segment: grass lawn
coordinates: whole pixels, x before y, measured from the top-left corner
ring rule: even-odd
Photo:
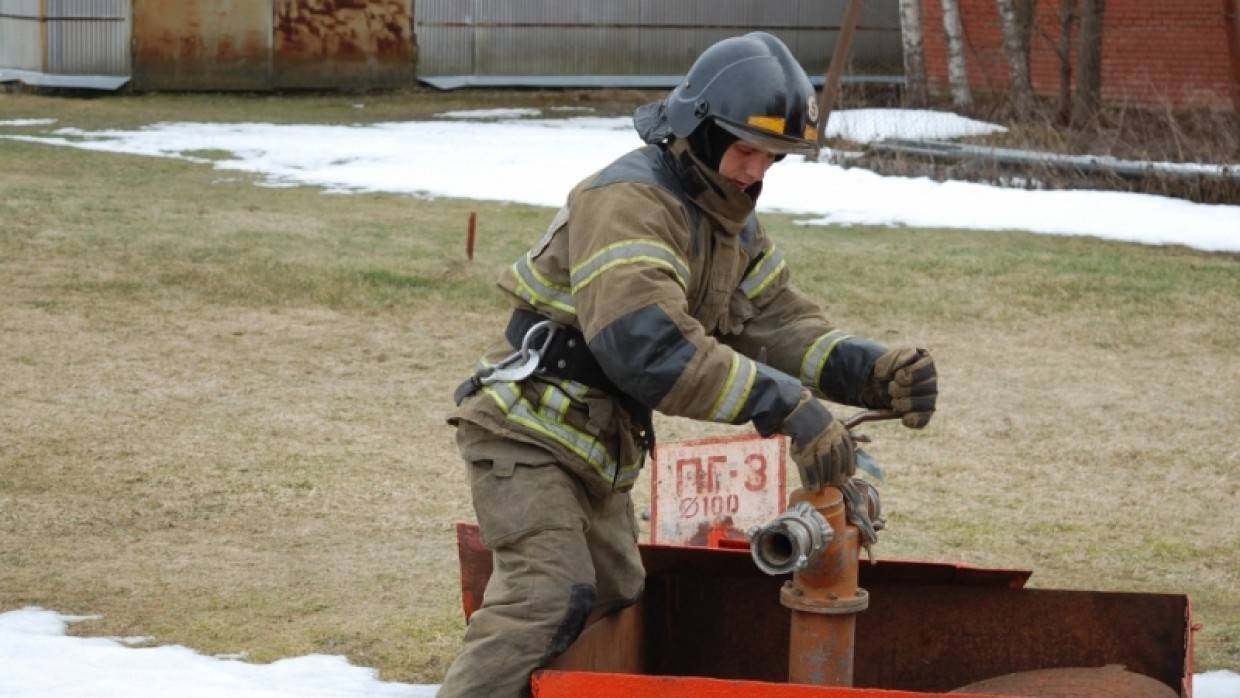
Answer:
[[[83,634],[144,635],[207,653],[246,652],[256,662],[314,652],[346,655],[396,681],[437,682],[455,653],[462,630],[453,521],[474,518],[446,416],[452,390],[507,314],[491,287],[498,270],[535,241],[554,212],[526,206],[376,194],[327,195],[314,188],[262,189],[245,176],[181,161],[87,152],[0,139],[0,612],[29,604],[104,617],[75,627]],[[941,411],[923,434],[880,424],[866,429],[889,476],[882,490],[890,521],[878,555],[1035,569],[1034,586],[1190,594],[1198,621],[1197,670],[1240,667],[1240,322],[1240,256],[1011,232],[796,226],[788,216],[765,221],[787,254],[799,286],[825,302],[838,325],[882,341],[915,343],[933,350],[941,371]],[[57,117],[57,127],[131,127],[164,119],[343,123],[415,118],[454,108],[578,103],[621,114],[640,96],[531,92],[298,97],[170,96],[70,99],[0,94],[0,118]],[[660,418],[661,439],[731,432],[718,426]],[[464,231],[471,210],[479,214],[478,257],[464,260]],[[649,480],[637,487],[639,506],[648,500]]]

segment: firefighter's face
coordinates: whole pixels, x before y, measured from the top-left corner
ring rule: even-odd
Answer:
[[[756,183],[761,182],[770,166],[775,162],[777,156],[741,140],[737,140],[730,145],[721,158],[719,166],[719,173],[740,189],[744,190]]]

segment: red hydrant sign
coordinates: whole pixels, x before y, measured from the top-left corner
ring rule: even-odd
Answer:
[[[682,442],[661,442],[656,445],[652,473],[651,542],[656,544],[718,546],[722,540],[743,540],[748,527],[764,525],[783,511],[786,492],[786,441],[783,437],[763,438],[755,434],[750,436],[709,438]]]

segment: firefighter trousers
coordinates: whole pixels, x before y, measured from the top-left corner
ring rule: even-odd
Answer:
[[[492,551],[494,568],[481,605],[468,622],[462,651],[451,665],[438,694],[439,698],[528,696],[531,672],[548,664],[576,639],[593,611],[596,616],[631,605],[639,599],[645,579],[637,544],[637,527],[629,494],[613,493],[599,499],[589,497],[582,483],[543,449],[493,434],[464,420],[458,426],[457,441],[469,472],[473,502],[484,543]]]

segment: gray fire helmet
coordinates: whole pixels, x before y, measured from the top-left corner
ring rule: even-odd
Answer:
[[[806,74],[789,50],[777,37],[764,32],[753,32],[743,36],[724,39],[707,48],[694,63],[686,77],[664,100],[639,107],[634,116],[634,125],[645,142],[659,143],[671,136],[685,138],[707,119],[713,119],[716,124],[748,143],[774,154],[812,154],[817,150],[818,106],[814,90]]]

